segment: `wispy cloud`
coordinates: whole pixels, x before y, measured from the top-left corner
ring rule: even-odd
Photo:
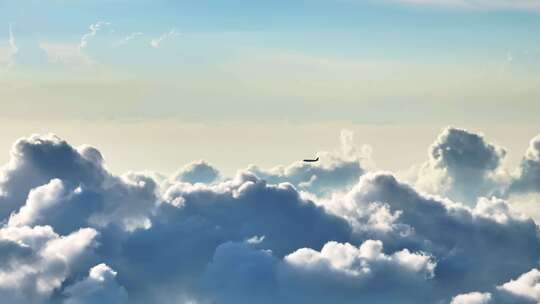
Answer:
[[[4,47],[0,47],[0,63],[8,69],[14,65],[15,63],[14,57],[16,56],[19,51],[19,49],[16,43],[16,41],[11,24],[9,24],[9,28],[8,30],[9,32],[8,45]]]
[[[451,7],[467,9],[492,10],[540,10],[540,0],[391,0],[389,1],[417,5],[421,5],[445,7]]]
[[[81,40],[79,46],[80,49],[87,47],[89,40],[97,34],[100,30],[106,26],[110,25],[110,23],[108,22],[99,21],[99,22],[90,25],[89,28],[89,32],[85,34],[81,37]]]
[[[130,41],[136,39],[136,38],[144,35],[144,33],[142,32],[133,32],[120,40],[113,44],[113,47],[118,47],[128,43]]]
[[[164,40],[174,37],[176,37],[180,35],[180,33],[173,29],[163,34],[157,38],[151,40],[150,43],[151,47],[155,48],[159,48]]]

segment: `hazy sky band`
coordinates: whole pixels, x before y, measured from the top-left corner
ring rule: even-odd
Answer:
[[[536,38],[540,28],[536,1],[443,1],[444,5],[432,5],[437,1],[269,1],[254,3],[242,1],[174,1],[155,1],[150,8],[145,1],[85,1],[74,3],[63,1],[1,2],[0,63],[5,63],[1,70],[0,91],[4,113],[21,117],[38,117],[44,109],[53,109],[50,117],[100,119],[182,118],[192,121],[214,120],[231,121],[256,119],[314,121],[344,119],[363,123],[428,122],[446,120],[534,121],[538,106],[540,71],[540,41]],[[386,109],[407,107],[407,112],[396,115]],[[9,32],[10,24],[17,51],[13,53]]]

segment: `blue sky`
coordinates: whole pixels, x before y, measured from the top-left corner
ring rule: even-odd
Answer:
[[[315,0],[303,1],[159,1],[0,1],[0,116],[13,121],[12,126],[25,133],[50,131],[70,135],[73,128],[96,134],[94,124],[104,121],[109,125],[130,122],[130,137],[137,138],[146,121],[151,121],[158,133],[174,124],[188,130],[192,125],[203,124],[208,130],[203,136],[213,143],[218,130],[227,130],[232,142],[239,123],[249,133],[254,123],[282,131],[290,144],[303,132],[294,130],[296,125],[323,133],[328,125],[350,127],[377,125],[399,126],[407,133],[419,124],[427,124],[432,131],[422,141],[427,144],[442,127],[450,124],[484,130],[502,124],[529,130],[527,137],[538,130],[540,87],[540,6],[536,0],[499,1],[408,1]],[[340,128],[331,128],[334,135],[321,139],[321,146],[332,146]],[[15,135],[0,136],[1,145],[8,148]],[[527,145],[520,140],[509,144],[521,150]],[[509,132],[491,134],[504,142]],[[116,138],[102,138],[98,144],[117,142]],[[226,166],[229,161],[214,155],[214,159]],[[311,143],[303,146],[305,150],[321,148]],[[417,160],[425,155],[424,148],[418,148]],[[367,143],[377,139],[368,136],[360,140]],[[70,138],[84,143],[85,137]],[[116,147],[105,146],[105,150],[116,151]],[[272,151],[271,142],[265,148]]]
[[[529,8],[505,6],[509,1],[500,1],[500,6],[484,5],[482,0],[476,7],[463,7],[446,0],[447,5],[424,5],[387,1],[312,1],[151,1],[10,1],[2,1],[0,42],[6,47],[11,26],[18,51],[8,72],[3,71],[2,83],[22,84],[31,72],[34,83],[46,86],[54,79],[70,79],[86,90],[107,92],[118,97],[105,98],[110,105],[107,111],[111,116],[168,116],[195,119],[204,115],[204,110],[192,104],[199,102],[211,106],[227,103],[224,114],[213,119],[247,119],[250,115],[241,109],[252,103],[268,106],[292,105],[291,119],[321,120],[326,118],[311,111],[303,112],[302,107],[310,104],[325,108],[331,104],[339,104],[341,109],[330,108],[328,114],[331,119],[356,119],[362,122],[399,122],[399,118],[376,111],[372,117],[353,118],[350,110],[355,104],[412,105],[412,112],[401,119],[430,119],[458,118],[447,111],[445,104],[471,105],[484,109],[494,102],[508,109],[510,104],[518,110],[508,119],[527,119],[528,110],[537,108],[538,89],[533,85],[539,78],[540,41],[536,39],[540,24],[536,1],[523,1]],[[76,103],[77,115],[104,116],[88,99],[69,96],[70,102]],[[89,36],[87,46],[79,52],[77,46],[92,24],[104,23],[95,35]],[[270,109],[264,113],[252,112],[257,118],[278,119],[281,112]],[[127,111],[118,109],[110,103],[122,104],[127,99],[135,100],[133,106],[139,110]],[[150,41],[163,35],[167,36],[157,49],[151,47]],[[161,85],[159,107],[155,107],[156,81]],[[126,94],[125,86],[136,86],[142,91],[137,94]],[[37,87],[28,100],[42,94]],[[49,102],[60,102],[53,93]],[[286,84],[298,83],[298,91]],[[382,94],[382,90],[395,92],[390,96]],[[490,109],[491,117],[502,115]],[[311,87],[315,87],[313,94],[306,93]],[[180,99],[194,100],[189,105]],[[436,101],[442,94],[446,100]],[[144,105],[153,104],[153,111]],[[361,115],[359,109],[351,112]]]

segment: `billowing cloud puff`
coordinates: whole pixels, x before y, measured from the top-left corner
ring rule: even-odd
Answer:
[[[418,190],[418,183],[407,184],[388,172],[366,172],[361,151],[352,144],[352,134],[343,132],[343,151],[321,155],[324,163],[312,165],[295,164],[278,172],[251,169],[239,172],[232,178],[220,178],[217,170],[203,161],[190,164],[169,178],[156,173],[128,173],[118,176],[108,172],[103,156],[97,149],[87,146],[75,148],[54,135],[34,136],[17,141],[12,150],[10,161],[0,171],[0,297],[12,303],[196,303],[392,303],[534,303],[539,274],[535,271],[540,255],[539,230],[537,224],[505,200],[506,186],[495,181],[493,175],[500,167],[504,152],[477,135],[458,129],[447,129],[431,149],[430,169],[451,182],[449,190],[430,195]],[[485,188],[473,193],[464,193],[466,181]],[[445,196],[470,195],[466,206]],[[537,155],[533,144],[525,159],[534,160]],[[480,197],[491,192],[494,197]]]
[[[440,294],[452,295],[457,290],[468,288],[486,288],[519,274],[536,265],[540,251],[540,242],[538,238],[538,228],[532,220],[514,212],[504,201],[496,199],[490,200],[485,199],[474,209],[445,200],[420,194],[411,187],[396,180],[390,173],[370,173],[362,177],[358,185],[342,198],[338,197],[328,204],[333,213],[339,214],[348,219],[353,227],[360,225],[369,226],[369,222],[372,218],[368,211],[379,213],[381,209],[372,207],[375,203],[384,206],[385,214],[394,216],[380,217],[387,220],[385,233],[368,229],[356,229],[356,238],[362,239],[375,236],[381,239],[391,251],[406,249],[430,253],[438,261],[434,279],[441,287]],[[508,260],[507,256],[512,256],[520,261]]]
[[[128,303],[128,298],[126,290],[118,284],[115,280],[117,273],[105,264],[100,264],[95,266],[91,269],[87,278],[68,287],[64,293],[69,297],[62,303],[67,304],[91,304],[98,303],[117,304]]]
[[[456,296],[453,300],[451,304],[468,303],[478,303],[493,304],[497,303],[514,304],[534,304],[540,302],[540,271],[536,268],[522,274],[517,278],[491,289],[491,292],[482,293],[478,292],[473,292]]]
[[[471,292],[466,294],[459,295],[453,298],[453,299],[450,304],[487,304],[491,302],[492,297],[490,293]]]
[[[85,226],[102,226],[114,221],[128,229],[146,225],[149,212],[154,208],[158,199],[156,195],[157,185],[153,179],[142,174],[129,173],[119,177],[111,175],[103,165],[103,158],[99,151],[93,147],[83,146],[76,149],[72,147],[65,141],[53,135],[35,136],[17,141],[12,150],[10,162],[0,171],[0,218],[6,220],[11,213],[15,213],[9,220],[11,225],[50,225],[61,233],[66,233]]]
[[[11,303],[40,303],[48,299],[56,289],[61,287],[64,281],[69,278],[75,265],[83,256],[89,252],[97,234],[95,230],[88,228],[82,229],[64,237],[57,234],[48,226],[37,226],[32,228],[26,227],[5,227],[0,230],[0,253],[2,257],[0,264],[0,297],[3,301]]]
[[[185,166],[180,170],[173,176],[173,180],[178,181],[189,183],[211,183],[215,181],[219,178],[219,171],[215,168],[209,164],[201,160],[196,162],[191,163]]]
[[[518,278],[516,280],[512,280],[498,287],[498,290],[506,293],[510,295],[518,302],[518,300],[522,303],[536,303],[540,302],[540,271],[537,269],[532,269],[532,270],[522,275]]]
[[[369,162],[370,152],[370,148],[366,146],[359,148],[354,145],[353,132],[345,130],[341,134],[341,151],[333,152],[320,152],[319,154],[321,161],[316,163],[307,163],[300,161],[294,163],[288,166],[279,166],[270,170],[265,170],[261,169],[256,166],[250,166],[247,170],[253,173],[271,183],[275,184],[283,182],[289,182],[299,189],[308,191],[317,195],[324,195],[340,189],[345,189],[355,184],[360,176],[366,171],[361,164]]]
[[[153,297],[159,297],[164,291],[158,292],[159,288],[167,288],[168,284],[173,284],[177,287],[172,291],[179,292],[180,286],[191,292],[196,282],[193,278],[199,276],[213,256],[216,249],[221,244],[232,241],[239,242],[258,236],[256,244],[271,249],[279,258],[302,247],[320,248],[330,240],[347,241],[351,231],[346,221],[334,215],[329,214],[312,202],[301,198],[298,192],[289,184],[270,185],[250,173],[241,172],[233,179],[212,185],[200,184],[178,183],[170,187],[163,195],[164,202],[152,218],[151,228],[137,230],[127,236],[120,242],[116,239],[111,240],[111,246],[122,246],[116,250],[123,254],[112,257],[107,263],[119,272],[119,279],[127,289],[136,293],[132,298],[141,299],[145,296],[139,293],[151,293]],[[146,280],[132,280],[139,277],[143,277],[152,282],[153,286]],[[104,240],[104,245],[108,246],[108,240]]]
[[[268,250],[258,250],[245,243],[226,243],[218,247],[214,256],[205,273],[204,278],[206,289],[214,298],[212,300],[222,303],[248,303],[252,301],[259,303],[269,303],[276,301],[283,303],[295,303],[299,302],[322,303],[339,299],[339,303],[357,303],[364,300],[383,301],[390,301],[400,295],[402,300],[407,293],[411,294],[415,291],[406,289],[430,279],[436,264],[430,257],[420,253],[416,254],[405,250],[386,256],[382,251],[382,242],[378,241],[368,240],[359,247],[345,243],[329,242],[319,251],[303,247],[279,260]],[[373,288],[381,290],[383,281],[394,288],[393,292],[373,293]]]
[[[520,168],[519,174],[510,187],[510,192],[515,193],[540,192],[540,135],[532,140],[521,163]]]
[[[487,143],[482,136],[463,129],[449,127],[443,131],[429,149],[429,160],[420,171],[418,186],[430,192],[443,194],[459,201],[474,203],[475,199],[481,195],[492,195],[497,181],[495,174],[506,154],[505,150],[493,144]]]

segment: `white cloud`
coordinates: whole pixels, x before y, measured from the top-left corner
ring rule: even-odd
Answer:
[[[356,183],[361,175],[368,169],[373,167],[373,163],[371,159],[371,148],[368,146],[358,146],[354,141],[354,133],[343,129],[340,136],[341,146],[339,150],[330,152],[325,151],[321,151],[315,154],[320,158],[319,162],[313,163],[307,163],[302,161],[298,161],[286,166],[278,166],[268,170],[262,169],[254,165],[249,166],[247,170],[266,180],[271,183],[289,182],[299,189],[307,191],[317,195],[324,195],[341,190],[346,190]]]
[[[91,304],[98,303],[117,304],[128,303],[128,296],[126,291],[123,287],[119,286],[116,280],[117,273],[107,265],[102,263],[93,267],[89,272],[88,277],[81,281],[74,284],[66,289],[65,294],[69,297],[62,303],[67,304]]]
[[[295,267],[307,270],[325,271],[335,272],[342,275],[362,278],[370,276],[379,267],[390,266],[400,270],[418,274],[427,278],[432,278],[436,264],[429,255],[420,254],[414,254],[405,249],[388,256],[383,253],[383,245],[382,241],[366,240],[360,247],[356,247],[350,244],[342,244],[335,242],[330,242],[324,245],[320,252],[310,249],[300,249],[286,256],[285,261],[289,264]]]
[[[82,229],[65,236],[57,235],[50,226],[22,227],[8,227],[0,228],[0,252],[3,256],[0,266],[0,296],[4,301],[12,303],[42,303],[52,294],[55,289],[59,288],[66,279],[71,276],[71,272],[80,258],[87,254],[97,235],[96,231],[92,229]]]
[[[87,47],[90,40],[91,39],[102,29],[107,26],[111,24],[110,23],[101,21],[98,22],[90,25],[89,28],[89,32],[85,34],[81,37],[79,45],[78,44],[79,49],[83,49]]]
[[[492,297],[490,293],[471,292],[466,294],[459,295],[453,298],[450,304],[487,304],[491,302]]]
[[[171,303],[195,302],[200,303],[331,303],[450,303],[454,304],[537,303],[540,296],[540,271],[536,270],[540,253],[540,240],[535,222],[514,210],[515,202],[509,205],[503,197],[478,198],[475,206],[465,206],[442,195],[428,195],[399,180],[390,172],[366,172],[358,165],[364,152],[353,144],[352,135],[344,131],[341,151],[324,154],[334,166],[302,167],[301,182],[294,180],[295,174],[270,175],[268,181],[248,171],[240,171],[232,178],[218,178],[217,170],[203,161],[193,162],[168,178],[152,173],[128,173],[118,176],[107,171],[102,153],[90,146],[74,147],[55,135],[35,135],[18,140],[12,148],[10,161],[0,169],[0,295],[11,303],[72,304],[104,302],[115,303]],[[500,165],[497,149],[481,137],[450,130],[432,148],[434,163],[459,171],[451,176],[455,179],[463,178],[462,167],[487,172]],[[328,196],[313,195],[318,188],[303,188],[303,195],[290,182],[299,184],[314,175],[324,182]],[[353,164],[354,179],[334,180],[340,177],[339,164]],[[538,161],[535,139],[524,159]]]
[[[494,10],[540,10],[540,1],[536,0],[392,0],[390,1],[418,5],[439,6],[444,7],[453,7],[467,9]]]
[[[168,39],[179,36],[181,34],[180,33],[173,29],[168,32],[167,32],[156,38],[151,40],[150,42],[150,46],[154,48],[158,48],[160,47],[162,42]]]
[[[136,38],[144,35],[144,33],[140,32],[134,32],[126,36],[122,39],[113,44],[113,47],[118,47],[126,44],[130,42],[129,41],[136,39]]]
[[[19,50],[19,49],[16,43],[15,36],[13,32],[13,29],[11,24],[9,24],[9,30],[8,28],[9,36],[7,43],[7,46],[1,46],[0,44],[0,64],[5,66],[8,69],[12,67],[15,63],[14,59],[17,54],[18,54]]]
[[[516,280],[512,280],[498,287],[499,290],[504,291],[516,296],[527,300],[531,300],[535,302],[540,302],[540,271],[537,269],[532,269],[532,270],[522,275],[518,278]]]

